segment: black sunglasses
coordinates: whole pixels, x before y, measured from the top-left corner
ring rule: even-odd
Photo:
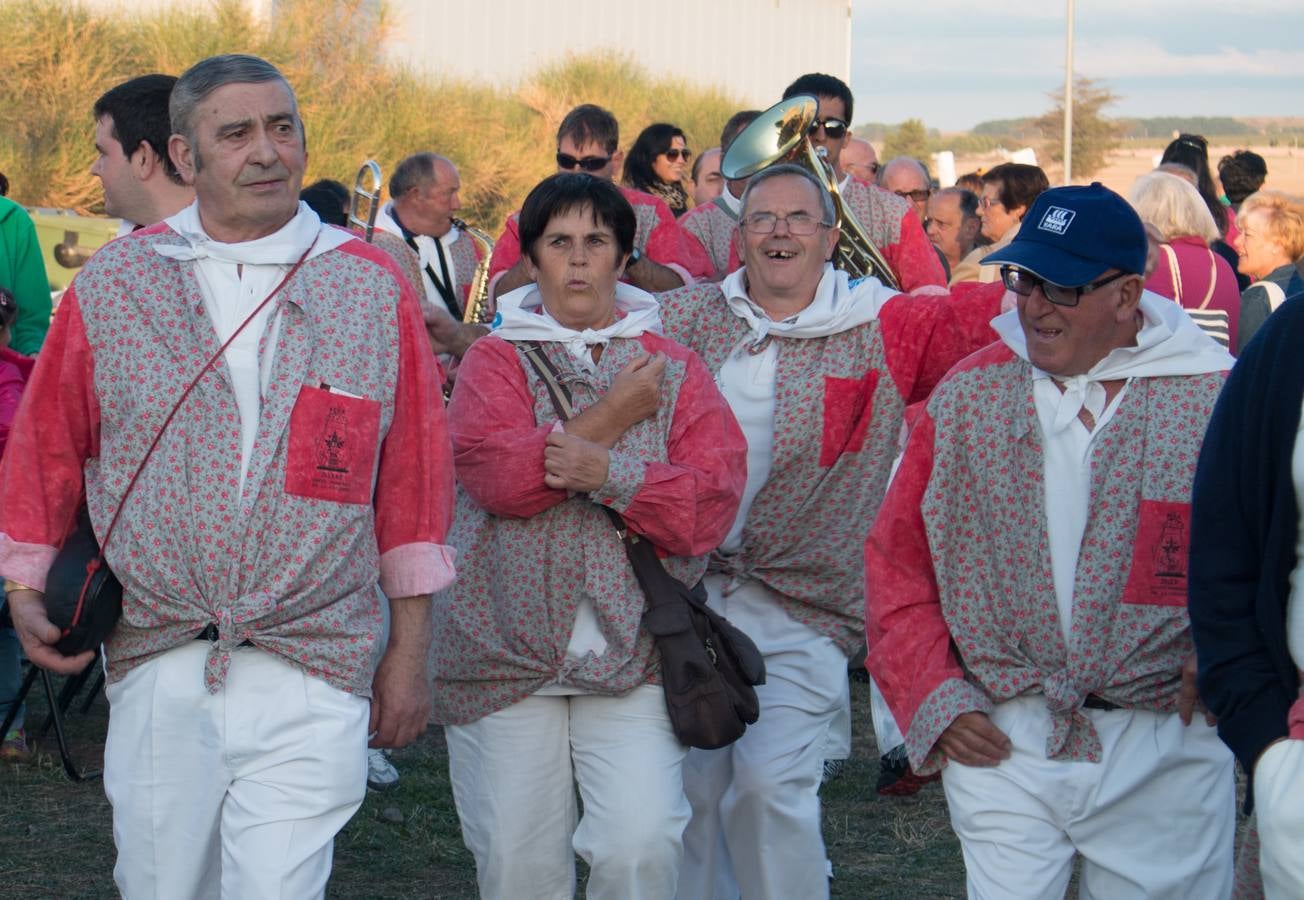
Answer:
[[[672,148],[664,152],[664,154],[670,162],[676,162],[681,156],[685,162],[689,161],[692,155],[692,151],[686,148],[682,149],[678,148]]]
[[[819,129],[823,127],[826,138],[832,140],[837,140],[841,138],[846,134],[848,126],[846,122],[832,117],[821,120],[819,119],[814,120],[811,125],[809,131],[812,134]]]
[[[599,171],[608,165],[613,157],[606,157],[590,156],[579,158],[559,152],[555,156],[558,167],[565,170],[572,171],[578,168],[590,173]]]
[[[1001,277],[1006,288],[1021,296],[1028,297],[1036,287],[1040,287],[1047,300],[1053,304],[1065,307],[1076,307],[1080,302],[1082,296],[1093,292],[1110,283],[1134,273],[1120,271],[1080,286],[1063,286],[1052,283],[1030,272],[1007,265],[1001,267]]]

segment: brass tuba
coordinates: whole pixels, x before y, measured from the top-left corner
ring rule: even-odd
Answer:
[[[891,288],[899,289],[899,283],[883,255],[873,243],[864,227],[843,203],[832,166],[816,150],[807,136],[817,116],[818,102],[814,96],[798,95],[781,102],[764,111],[735,138],[721,163],[721,173],[725,179],[744,179],[776,163],[793,163],[812,171],[832,196],[840,235],[834,255],[834,265],[854,277],[872,275]]]
[[[375,229],[375,221],[381,204],[380,199],[383,186],[382,174],[379,164],[373,160],[366,160],[360,168],[355,178],[348,216],[348,224],[358,226],[363,232],[364,240],[368,243],[372,242]],[[361,207],[363,202],[367,202],[367,211],[364,219],[361,215]],[[364,185],[364,180],[369,174],[371,185],[369,191]]]
[[[461,219],[452,218],[453,224],[466,233],[480,249],[480,259],[474,272],[463,314],[463,322],[467,324],[486,324],[489,319],[488,294],[489,290],[489,265],[495,241],[485,232],[469,225]]]

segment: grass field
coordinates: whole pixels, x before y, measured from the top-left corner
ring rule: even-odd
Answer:
[[[940,785],[934,782],[913,798],[883,799],[873,791],[878,766],[869,723],[867,686],[853,682],[854,752],[843,776],[825,787],[824,832],[835,871],[834,898],[946,898],[963,896],[964,875],[959,849],[949,826]],[[462,841],[448,781],[442,732],[434,727],[413,746],[392,755],[403,776],[398,788],[385,793],[369,792],[363,807],[337,839],[330,898],[475,898],[474,864]],[[63,774],[52,732],[27,762],[0,767],[0,898],[115,898],[111,875],[114,856],[109,807],[98,780],[75,785]],[[101,694],[87,715],[71,714],[67,727],[79,765],[99,768],[108,709]],[[44,719],[44,701],[34,689],[28,712],[29,731]]]

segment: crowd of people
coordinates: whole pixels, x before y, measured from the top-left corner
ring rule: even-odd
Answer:
[[[1241,150],[1212,169],[1203,137],[1181,134],[1125,198],[1100,185],[1053,187],[1040,167],[1008,162],[941,188],[920,159],[886,160],[850,132],[855,98],[841,79],[816,72],[794,78],[782,99],[813,98],[805,134],[817,164],[724,165],[741,134],[773,126],[755,109],[723,122],[718,146],[696,152],[673,123],[651,124],[623,151],[617,118],[593,103],[576,106],[558,123],[554,173],[532,189],[493,241],[460,219],[459,169],[435,148],[417,148],[395,166],[370,226],[351,225],[351,192],[330,179],[304,187],[305,129],[292,85],[264,59],[230,54],[115,86],[94,105],[95,173],[123,230],[78,273],[54,316],[27,214],[0,199],[0,566],[12,628],[0,633],[0,709],[6,758],[27,753],[16,691],[20,644],[31,664],[73,675],[96,653],[63,654],[43,596],[62,543],[84,510],[124,591],[121,617],[103,645],[110,713],[104,772],[118,854],[113,879],[124,897],[324,897],[335,837],[366,796],[402,779],[385,752],[442,725],[454,801],[484,898],[572,898],[581,857],[591,898],[825,898],[836,872],[822,839],[819,787],[851,753],[849,671],[868,669],[883,796],[909,794],[940,778],[973,898],[1064,896],[1077,858],[1081,897],[1304,896],[1304,699],[1304,573],[1300,541],[1302,357],[1296,348],[1304,204],[1268,189],[1263,158]],[[726,746],[687,746],[661,678],[671,622],[646,615],[655,586],[630,559],[638,540],[654,546],[664,576],[750,637],[765,662],[753,722]],[[878,272],[849,271],[842,241],[853,222],[883,261]],[[1256,819],[1236,865],[1236,760]]]

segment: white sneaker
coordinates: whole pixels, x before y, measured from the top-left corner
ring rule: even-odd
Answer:
[[[368,748],[367,781],[368,788],[379,790],[387,790],[396,786],[400,778],[399,773],[388,758],[386,751],[380,749]]]

